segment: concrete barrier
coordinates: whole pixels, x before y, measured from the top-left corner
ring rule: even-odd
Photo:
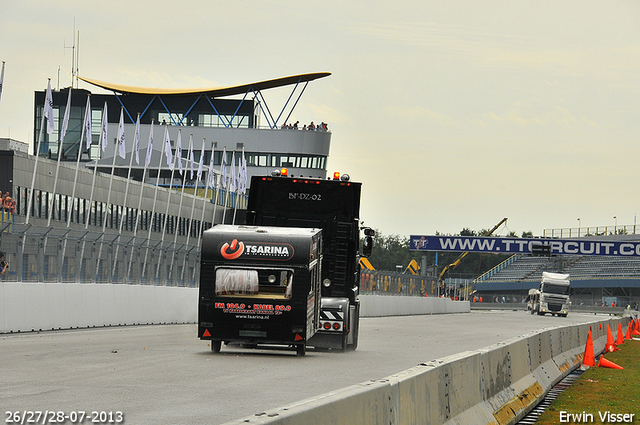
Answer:
[[[198,288],[192,288],[143,285],[54,283],[32,283],[0,282],[0,333],[35,331],[45,330],[140,324],[181,323],[195,323],[197,319],[197,306]],[[464,313],[470,311],[468,302],[454,301],[447,298],[439,298],[362,295],[361,300],[361,317],[427,314]]]
[[[617,328],[618,322],[628,323],[628,318],[610,318],[589,323],[541,330],[479,350],[461,353],[425,363],[381,380],[370,381],[233,421],[226,425],[254,424],[287,425],[345,424],[362,425],[375,423],[392,425],[425,423],[451,425],[456,424],[503,425],[517,422],[540,401],[551,387],[581,364],[589,330],[591,327],[595,353],[602,353],[606,339],[606,325]]]
[[[467,301],[453,301],[449,298],[427,297],[397,296],[360,295],[361,306],[360,317],[367,317],[395,316],[408,315],[466,313],[470,313],[470,303]]]
[[[9,282],[0,284],[0,333],[33,331],[121,325],[195,322],[197,318],[197,288],[191,288],[139,285],[32,283],[23,283]]]

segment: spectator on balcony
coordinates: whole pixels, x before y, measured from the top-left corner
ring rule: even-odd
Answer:
[[[10,197],[9,192],[6,192],[3,197],[2,200],[2,206],[4,211],[11,212],[13,205],[13,199]]]
[[[9,266],[7,262],[6,262],[4,258],[5,256],[4,252],[0,251],[0,276],[4,275]]]

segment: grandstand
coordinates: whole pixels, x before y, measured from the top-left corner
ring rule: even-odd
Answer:
[[[519,254],[511,257],[493,269],[478,277],[474,283],[474,289],[486,298],[507,295],[510,300],[514,295],[519,299],[525,298],[529,289],[538,287],[543,271],[570,274],[572,292],[572,300],[573,304],[598,305],[614,302],[620,306],[629,305],[636,309],[640,301],[640,257],[582,256],[571,256],[557,255],[546,257]]]

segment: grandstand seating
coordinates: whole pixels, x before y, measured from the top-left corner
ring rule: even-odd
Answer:
[[[569,274],[572,281],[579,280],[628,278],[640,278],[640,258],[636,257],[579,256],[565,256],[539,257],[527,255],[521,255],[507,266],[492,274],[481,281],[488,282],[507,282],[530,281],[540,281],[543,270],[548,271]]]

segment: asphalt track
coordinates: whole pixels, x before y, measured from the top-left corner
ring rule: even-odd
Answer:
[[[360,344],[356,351],[344,353],[307,351],[306,357],[296,357],[295,352],[270,349],[249,349],[238,346],[223,346],[220,354],[212,354],[207,343],[196,338],[196,325],[163,325],[103,328],[0,335],[0,406],[5,424],[10,411],[50,411],[123,412],[126,424],[219,424],[361,382],[383,378],[426,361],[469,350],[485,347],[539,329],[592,321],[598,318],[591,314],[570,314],[567,318],[533,316],[524,311],[475,311],[467,314],[411,316],[361,319]]]

